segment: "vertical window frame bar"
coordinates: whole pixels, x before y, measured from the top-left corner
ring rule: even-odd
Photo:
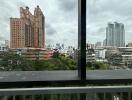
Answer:
[[[79,49],[78,58],[78,76],[80,79],[81,80],[86,80],[86,0],[78,0],[78,51]]]

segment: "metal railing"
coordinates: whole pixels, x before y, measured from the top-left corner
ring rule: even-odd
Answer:
[[[91,87],[88,86],[84,87],[55,87],[51,88],[47,87],[43,88],[25,88],[7,89],[0,89],[0,100],[80,100],[79,96],[83,95],[82,94],[86,96],[86,100],[132,100],[132,86],[89,86]]]

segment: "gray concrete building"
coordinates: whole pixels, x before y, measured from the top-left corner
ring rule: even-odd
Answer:
[[[108,25],[106,29],[106,46],[110,46],[121,47],[125,47],[125,31],[124,24],[116,22],[112,23],[108,23]]]

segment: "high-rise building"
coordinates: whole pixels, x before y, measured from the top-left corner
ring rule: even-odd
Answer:
[[[93,44],[89,42],[87,43],[86,44],[86,50],[90,49],[94,49],[95,48],[95,44]]]
[[[115,39],[115,46],[120,47],[124,47],[125,45],[125,33],[124,24],[115,22],[115,37],[114,35]]]
[[[106,38],[103,42],[103,46],[106,46]]]
[[[106,29],[106,46],[114,46],[114,24],[110,23],[108,23],[108,27]]]
[[[33,16],[29,10],[29,7],[26,7],[25,9],[22,7],[20,7],[20,18],[10,18],[10,42],[11,40],[10,45],[10,47],[13,48],[44,48],[45,46],[45,18],[43,13],[39,7],[40,6],[37,6],[34,11],[34,15]]]
[[[102,43],[98,41],[98,42],[95,43],[95,48],[101,47],[102,45]]]
[[[9,40],[5,40],[5,45],[8,49],[9,47]]]
[[[120,47],[124,47],[125,45],[125,33],[124,24],[115,22],[114,24],[112,23],[108,23],[108,25],[106,29],[106,46],[111,46]]]

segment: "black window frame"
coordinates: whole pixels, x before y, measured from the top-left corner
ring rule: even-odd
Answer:
[[[88,72],[86,74],[86,1],[88,0],[78,0],[78,48],[79,52],[78,59],[78,71],[77,69],[78,74],[77,74],[78,79],[76,80],[72,79],[74,80],[65,80],[67,79],[59,80],[53,80],[49,81],[45,80],[41,80],[25,81],[3,81],[1,82],[0,80],[0,87],[2,88],[7,87],[5,88],[10,87],[24,87],[41,86],[45,86],[51,84],[58,83],[56,84],[73,85],[75,86],[76,85],[82,86],[80,85],[85,86],[87,84],[97,85],[102,84],[125,84],[132,83],[132,78],[126,78],[122,79],[124,78],[118,79],[119,78],[114,79],[116,78],[106,79],[88,79],[87,76],[89,75]],[[9,71],[8,73],[10,73]]]

